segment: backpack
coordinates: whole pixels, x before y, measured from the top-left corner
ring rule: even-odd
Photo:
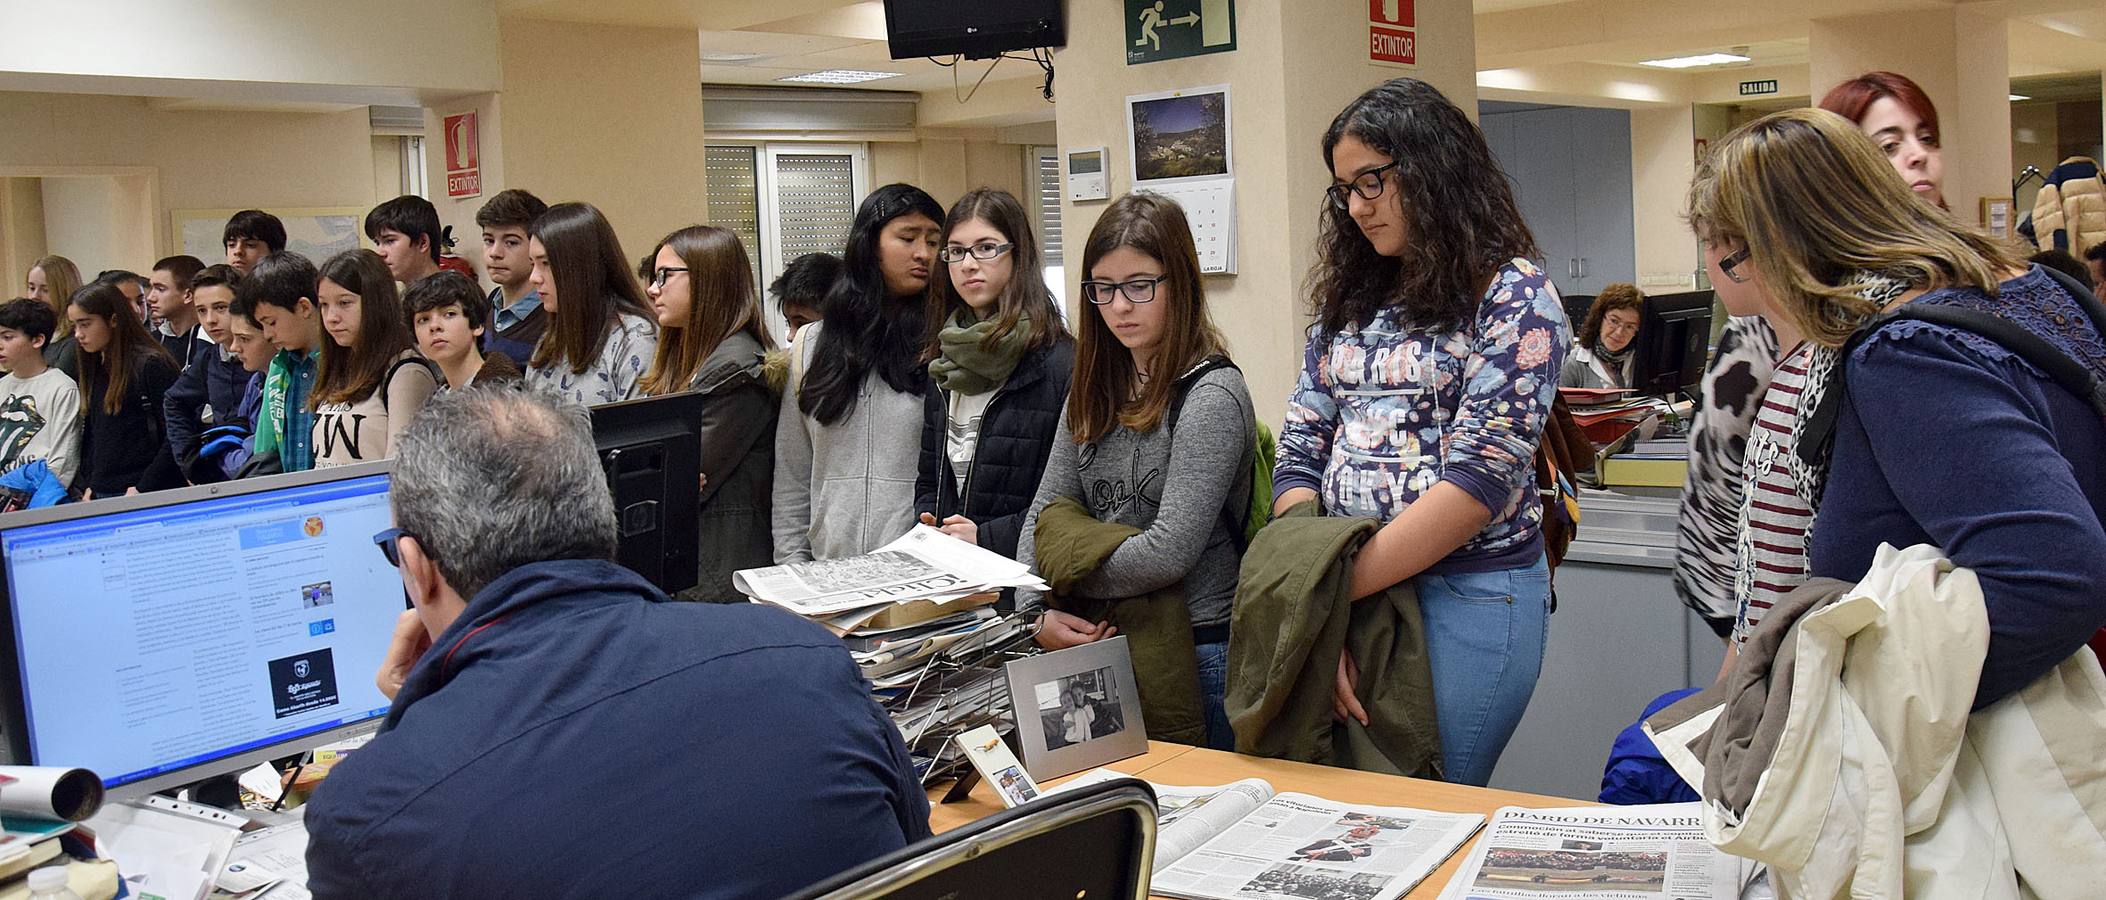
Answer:
[[[1917,320],[1970,332],[1994,342],[2047,374],[2054,382],[2086,402],[2106,421],[2106,380],[2041,337],[2007,319],[1971,309],[1909,303],[1871,317],[1852,334],[1840,352],[1845,358],[1881,327],[1895,320]],[[1845,367],[1839,364],[1834,368],[1826,395],[1808,418],[1803,441],[1795,450],[1801,459],[1817,466],[1827,455],[1833,441],[1835,424],[1842,406]],[[2091,291],[2065,273],[2043,265],[2041,269],[2052,277],[2073,297],[2101,336],[2106,338],[2106,306]]]
[[[1562,562],[1577,533],[1581,517],[1578,490],[1571,474],[1593,468],[1594,446],[1574,419],[1562,395],[1556,395],[1550,407],[1534,461],[1537,486],[1542,495],[1543,510],[1541,528],[1548,567],[1554,572]],[[1551,604],[1555,610],[1555,592]]]
[[[1253,418],[1254,446],[1250,501],[1239,517],[1224,505],[1219,518],[1233,538],[1239,555],[1246,550],[1258,531],[1270,522],[1273,469],[1276,458],[1276,442],[1269,428]],[[1192,386],[1208,373],[1221,368],[1240,369],[1225,356],[1212,355],[1179,377],[1169,406],[1163,421],[1165,426],[1173,430]]]

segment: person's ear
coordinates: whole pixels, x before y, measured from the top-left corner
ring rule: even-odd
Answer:
[[[439,598],[442,579],[432,558],[424,550],[419,539],[403,534],[396,539],[400,567],[413,604],[420,609],[433,605]]]
[[[36,335],[31,337],[31,339],[33,349],[41,350],[45,348],[48,342],[48,336]]]
[[[318,306],[311,298],[303,297],[297,301],[295,311],[303,318],[311,318],[318,312]]]

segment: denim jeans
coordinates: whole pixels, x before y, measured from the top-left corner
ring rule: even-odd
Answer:
[[[1195,649],[1198,661],[1198,671],[1205,717],[1206,744],[1209,748],[1230,751],[1234,750],[1234,735],[1225,712],[1224,702],[1228,643],[1224,642],[1198,644]]]
[[[1546,563],[1540,559],[1530,566],[1486,572],[1441,575],[1423,574],[1413,579],[1426,626],[1444,771],[1449,782],[1482,786],[1487,783],[1505,746],[1526,709],[1542,666],[1549,613],[1550,579]]]

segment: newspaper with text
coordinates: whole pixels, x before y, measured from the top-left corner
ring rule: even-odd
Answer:
[[[1150,784],[1157,792],[1160,811],[1153,893],[1196,900],[1393,900],[1404,895],[1451,856],[1484,822],[1483,816],[1400,808],[1342,804],[1302,794],[1278,792],[1264,780],[1250,779],[1210,788]],[[1098,769],[1062,788],[1124,776]]]
[[[912,531],[872,553],[857,557],[794,563],[734,572],[734,585],[747,597],[811,617],[923,599],[954,599],[1008,587],[1044,588],[1023,564],[919,524]]]
[[[1736,900],[1755,874],[1757,864],[1716,850],[1705,837],[1699,802],[1675,804],[1547,809],[1502,807],[1443,895],[1443,900]]]

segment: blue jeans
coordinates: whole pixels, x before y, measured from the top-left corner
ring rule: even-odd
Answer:
[[[1224,706],[1228,642],[1201,643],[1195,647],[1198,663],[1198,671],[1205,717],[1206,746],[1213,749],[1234,751],[1234,737]]]
[[[1426,625],[1444,773],[1449,782],[1482,786],[1487,783],[1505,746],[1526,710],[1542,665],[1549,612],[1550,580],[1546,563],[1540,559],[1530,566],[1486,572],[1442,575],[1423,574],[1412,579]]]

